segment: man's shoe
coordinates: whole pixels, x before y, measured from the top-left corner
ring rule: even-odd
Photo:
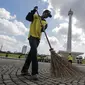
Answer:
[[[33,75],[29,78],[32,80],[38,80],[38,78],[37,74]]]
[[[28,71],[24,72],[25,71],[21,71],[21,75],[24,76],[31,76],[29,72],[28,74]]]

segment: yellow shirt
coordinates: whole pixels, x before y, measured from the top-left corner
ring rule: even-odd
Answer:
[[[73,62],[73,58],[70,54],[68,57],[68,60],[72,60]]]
[[[37,15],[35,14],[33,17],[33,21],[30,26],[30,29],[28,37],[30,37],[30,35],[39,39],[41,38],[41,33],[42,35],[41,28],[42,30],[41,24],[41,22],[44,27],[47,23],[47,22],[43,20],[42,19],[40,24],[40,20],[41,18]]]

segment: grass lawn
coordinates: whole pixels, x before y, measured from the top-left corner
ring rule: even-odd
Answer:
[[[13,54],[9,53],[8,56],[10,58],[18,58],[20,56],[20,58],[24,58],[25,56],[26,55],[19,56],[21,55],[19,54]],[[5,57],[6,55],[6,53],[0,53],[1,58],[2,57]]]
[[[22,55],[21,56],[19,55],[21,54],[14,54],[16,53],[13,54],[9,53],[8,56],[8,58],[19,58],[19,57],[20,56],[20,59],[21,58],[25,58],[25,55],[24,54]],[[6,57],[6,53],[0,53],[0,57]],[[38,60],[43,59],[39,56],[37,56],[37,58]]]

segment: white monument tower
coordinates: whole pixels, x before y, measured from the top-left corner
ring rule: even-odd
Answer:
[[[70,54],[71,51],[71,46],[72,48],[71,44],[72,46],[71,40],[72,42],[72,20],[73,10],[72,12],[70,8],[70,11],[68,12],[69,20],[68,30],[68,34],[67,38],[68,36],[67,41],[67,50]]]
[[[58,53],[66,57],[67,57],[70,52],[72,54],[74,58],[79,55],[84,54],[81,52],[72,52],[72,18],[73,12],[70,8],[70,11],[68,13],[69,18],[68,29],[67,42],[67,47],[66,51],[61,50],[60,49]]]

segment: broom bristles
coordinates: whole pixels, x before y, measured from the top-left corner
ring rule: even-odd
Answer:
[[[65,77],[63,78],[68,77],[66,78],[71,77],[79,77],[80,75],[80,78],[83,74],[84,73],[80,71],[77,67],[70,64],[65,57],[61,57],[56,53],[54,52],[56,51],[51,51],[51,75],[54,77],[62,77],[60,78]]]

